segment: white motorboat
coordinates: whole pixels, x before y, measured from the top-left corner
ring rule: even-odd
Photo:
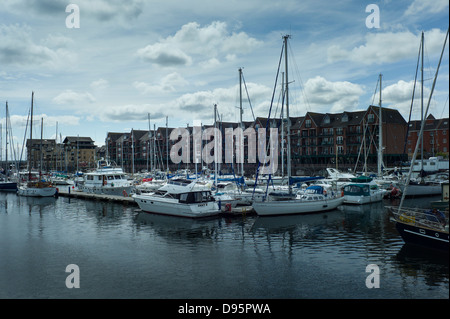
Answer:
[[[156,191],[151,193],[137,194],[132,196],[140,208],[145,212],[183,217],[196,218],[214,216],[218,215],[220,211],[218,204],[214,199],[208,186],[199,183],[195,180],[190,180],[179,178],[169,180],[166,184]]]
[[[378,202],[382,201],[384,196],[387,191],[383,189],[380,189],[376,183],[372,181],[368,183],[351,183],[347,185],[343,188],[344,194],[344,204],[354,204],[359,205],[371,203]]]
[[[85,173],[83,182],[78,184],[78,189],[83,192],[89,193],[122,196],[128,197],[132,193],[134,192],[134,185],[127,178],[122,169],[110,163],[103,159],[98,161],[98,162],[96,171]]]

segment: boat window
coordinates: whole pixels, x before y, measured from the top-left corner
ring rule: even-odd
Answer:
[[[113,177],[117,180],[121,179],[121,176],[120,175],[116,175]]]
[[[182,202],[186,202],[188,197],[188,193],[184,193],[180,194],[180,196],[179,201]]]
[[[93,180],[93,176],[92,175],[88,175],[87,178],[87,180]]]
[[[114,176],[108,176],[108,178],[107,176],[108,180],[113,180],[114,178]]]
[[[202,192],[195,192],[194,195],[194,202],[202,202]]]

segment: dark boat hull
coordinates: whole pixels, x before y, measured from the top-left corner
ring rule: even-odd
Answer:
[[[407,243],[415,244],[445,251],[448,253],[449,251],[449,233],[435,230],[427,228],[419,227],[412,225],[403,223],[397,221],[396,227],[404,241]]]
[[[0,182],[0,191],[4,191],[13,192],[17,191],[17,183],[13,182]]]

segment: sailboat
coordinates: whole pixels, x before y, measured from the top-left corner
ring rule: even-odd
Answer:
[[[17,182],[11,180],[9,176],[10,171],[9,167],[8,158],[8,126],[9,114],[8,107],[8,103],[6,100],[6,121],[5,119],[6,125],[5,129],[6,133],[6,159],[5,163],[4,176],[0,182],[0,191],[16,192],[17,190]]]
[[[418,151],[426,122],[422,120],[421,127],[419,135],[414,152],[409,173],[406,180],[405,189],[398,207],[393,206],[387,207],[393,215],[396,223],[395,225],[399,233],[405,242],[416,244],[443,251],[449,253],[449,226],[448,211],[447,215],[435,208],[430,209],[408,208],[403,207],[404,200],[410,186],[409,183],[413,169],[412,169],[417,156]],[[441,55],[436,72],[430,94],[424,118],[425,118],[429,108],[443,54],[448,37],[450,31],[447,31]],[[422,33],[422,51],[423,49],[423,31]]]
[[[39,173],[39,180],[35,181],[31,181],[31,168],[32,170],[31,151],[28,160],[29,164],[29,180],[27,184],[18,186],[17,194],[21,196],[38,197],[51,197],[57,195],[57,188],[53,186],[51,182],[43,181],[41,177],[42,161],[42,155],[41,158],[41,163]],[[34,92],[32,92],[31,108],[30,125],[30,143],[32,143],[32,130],[33,114],[33,110]],[[41,121],[41,143],[42,141],[43,125],[43,121]],[[40,151],[42,154],[42,146]]]
[[[263,201],[255,201],[252,205],[256,213],[260,216],[287,215],[294,214],[316,213],[335,209],[343,203],[344,198],[340,192],[329,192],[329,194],[322,189],[318,188],[305,191],[305,194],[300,194],[295,197],[295,199],[290,199],[278,201],[274,201],[267,198]],[[284,80],[286,98],[287,128],[287,132],[290,132],[290,130],[288,88],[289,83],[288,78],[288,61],[287,52],[289,35],[283,36],[283,40],[285,63],[285,82]],[[288,183],[289,194],[292,194],[291,171],[291,156],[290,133],[287,136],[287,169],[289,184]]]
[[[419,176],[418,180],[414,181],[409,181],[408,185],[400,185],[400,187],[405,196],[423,196],[438,195],[442,194],[442,190],[441,183],[437,182],[425,182],[422,176]],[[424,63],[424,34],[422,31],[421,48],[421,109],[422,117],[421,119],[422,123],[426,123],[426,115],[423,114],[423,85],[424,81],[423,77]],[[420,141],[421,156],[420,165],[421,169],[421,173],[423,173],[424,161],[424,156],[423,152],[424,148],[423,139],[423,133],[418,139],[418,144]],[[410,171],[413,172],[413,165],[411,165]],[[415,158],[411,163],[414,164],[416,160]]]

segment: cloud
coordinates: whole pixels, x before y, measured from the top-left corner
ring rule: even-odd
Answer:
[[[412,4],[408,7],[405,13],[406,16],[411,15],[416,15],[418,14],[423,15],[427,13],[435,14],[438,13],[449,10],[447,8],[449,4],[447,0],[424,1],[422,0],[414,0]]]
[[[262,42],[250,37],[245,32],[228,32],[226,22],[215,21],[209,25],[202,27],[196,22],[191,22],[184,25],[173,35],[138,50],[136,55],[145,61],[153,63],[163,67],[172,66],[191,65],[195,57],[200,62],[204,62],[208,64],[217,64],[221,58],[228,59],[236,54],[246,54],[259,47]]]
[[[66,37],[49,35],[42,40],[42,44],[35,43],[32,38],[31,33],[31,28],[27,26],[16,25],[0,25],[0,55],[0,64],[7,65],[25,67],[37,67],[41,66],[55,68],[66,66],[74,61],[76,54],[66,48],[72,41]]]
[[[374,64],[391,63],[399,61],[403,59],[417,56],[421,34],[414,34],[409,31],[401,31],[403,32],[368,33],[365,38],[365,43],[350,50],[341,47],[341,45],[333,45],[329,47],[327,51],[328,57],[328,62],[332,63],[341,60],[345,60],[362,63],[367,65]],[[433,29],[425,33],[425,44],[429,54],[434,54],[439,53],[442,47],[445,36],[445,32],[438,29]]]
[[[98,21],[104,22],[107,21],[112,21],[117,22],[117,18],[122,22],[129,22],[130,19],[135,19],[140,16],[144,8],[144,0],[131,0],[127,1],[117,0],[78,0],[73,2],[74,4],[78,5],[82,14],[83,18],[87,17],[91,17]],[[33,11],[35,16],[45,19],[49,16],[54,17],[60,15],[63,17],[69,14],[65,12],[66,6],[71,2],[64,0],[6,0],[5,4],[2,3],[5,7],[13,12],[21,13]],[[64,18],[61,22],[64,23]]]
[[[155,43],[157,44],[147,46],[137,51],[137,56],[146,62],[150,62],[164,67],[175,66],[190,65],[192,62],[192,58],[185,53],[180,49],[176,47],[170,45],[166,43]]]
[[[109,86],[109,82],[106,80],[104,79],[100,79],[96,81],[93,81],[90,85],[91,88],[95,90],[100,90],[105,89]]]
[[[151,113],[151,120],[161,119],[166,116],[166,112],[157,111],[155,105],[145,104],[138,105],[134,104],[129,104],[127,105],[123,105],[109,106],[105,108],[103,112],[99,113],[98,115],[101,121],[110,122],[108,121],[116,122],[139,121],[148,121],[148,113]]]
[[[406,82],[400,79],[399,81],[391,85],[385,87],[382,91],[382,101],[383,105],[389,107],[397,109],[402,114],[408,118],[409,116],[411,106],[411,102],[414,86],[414,81]],[[421,96],[420,89],[420,84],[418,81],[415,88],[414,103],[414,109],[417,111],[416,114],[420,114],[420,100]],[[424,106],[425,108],[431,91],[428,87],[424,87]],[[373,101],[379,101],[378,92]]]
[[[328,112],[334,113],[341,112],[345,110],[349,110],[357,106],[359,101],[359,97],[364,94],[364,90],[360,85],[345,81],[331,82],[320,76],[317,76],[311,79],[308,79],[304,86],[305,94],[308,100],[308,104],[314,108],[320,108]]]
[[[63,105],[63,104],[68,105],[79,107],[79,104],[90,104],[96,101],[96,100],[91,94],[87,92],[83,93],[78,93],[71,90],[66,90],[53,98],[53,100],[56,104]]]
[[[49,116],[46,114],[34,114],[33,117],[34,118],[33,123],[38,119],[44,118],[44,127],[54,127],[58,121],[58,125],[63,126],[67,125],[69,126],[76,125],[80,125],[80,117],[71,115]],[[11,115],[10,118],[11,126],[14,128],[25,128],[29,119],[28,116],[22,115]],[[4,119],[1,120],[4,121]]]
[[[133,86],[137,89],[143,94],[154,93],[168,92],[172,92],[176,91],[176,88],[186,86],[189,82],[184,79],[180,74],[176,72],[172,72],[161,79],[160,83],[158,84],[151,85],[147,83],[137,81],[133,82]]]

